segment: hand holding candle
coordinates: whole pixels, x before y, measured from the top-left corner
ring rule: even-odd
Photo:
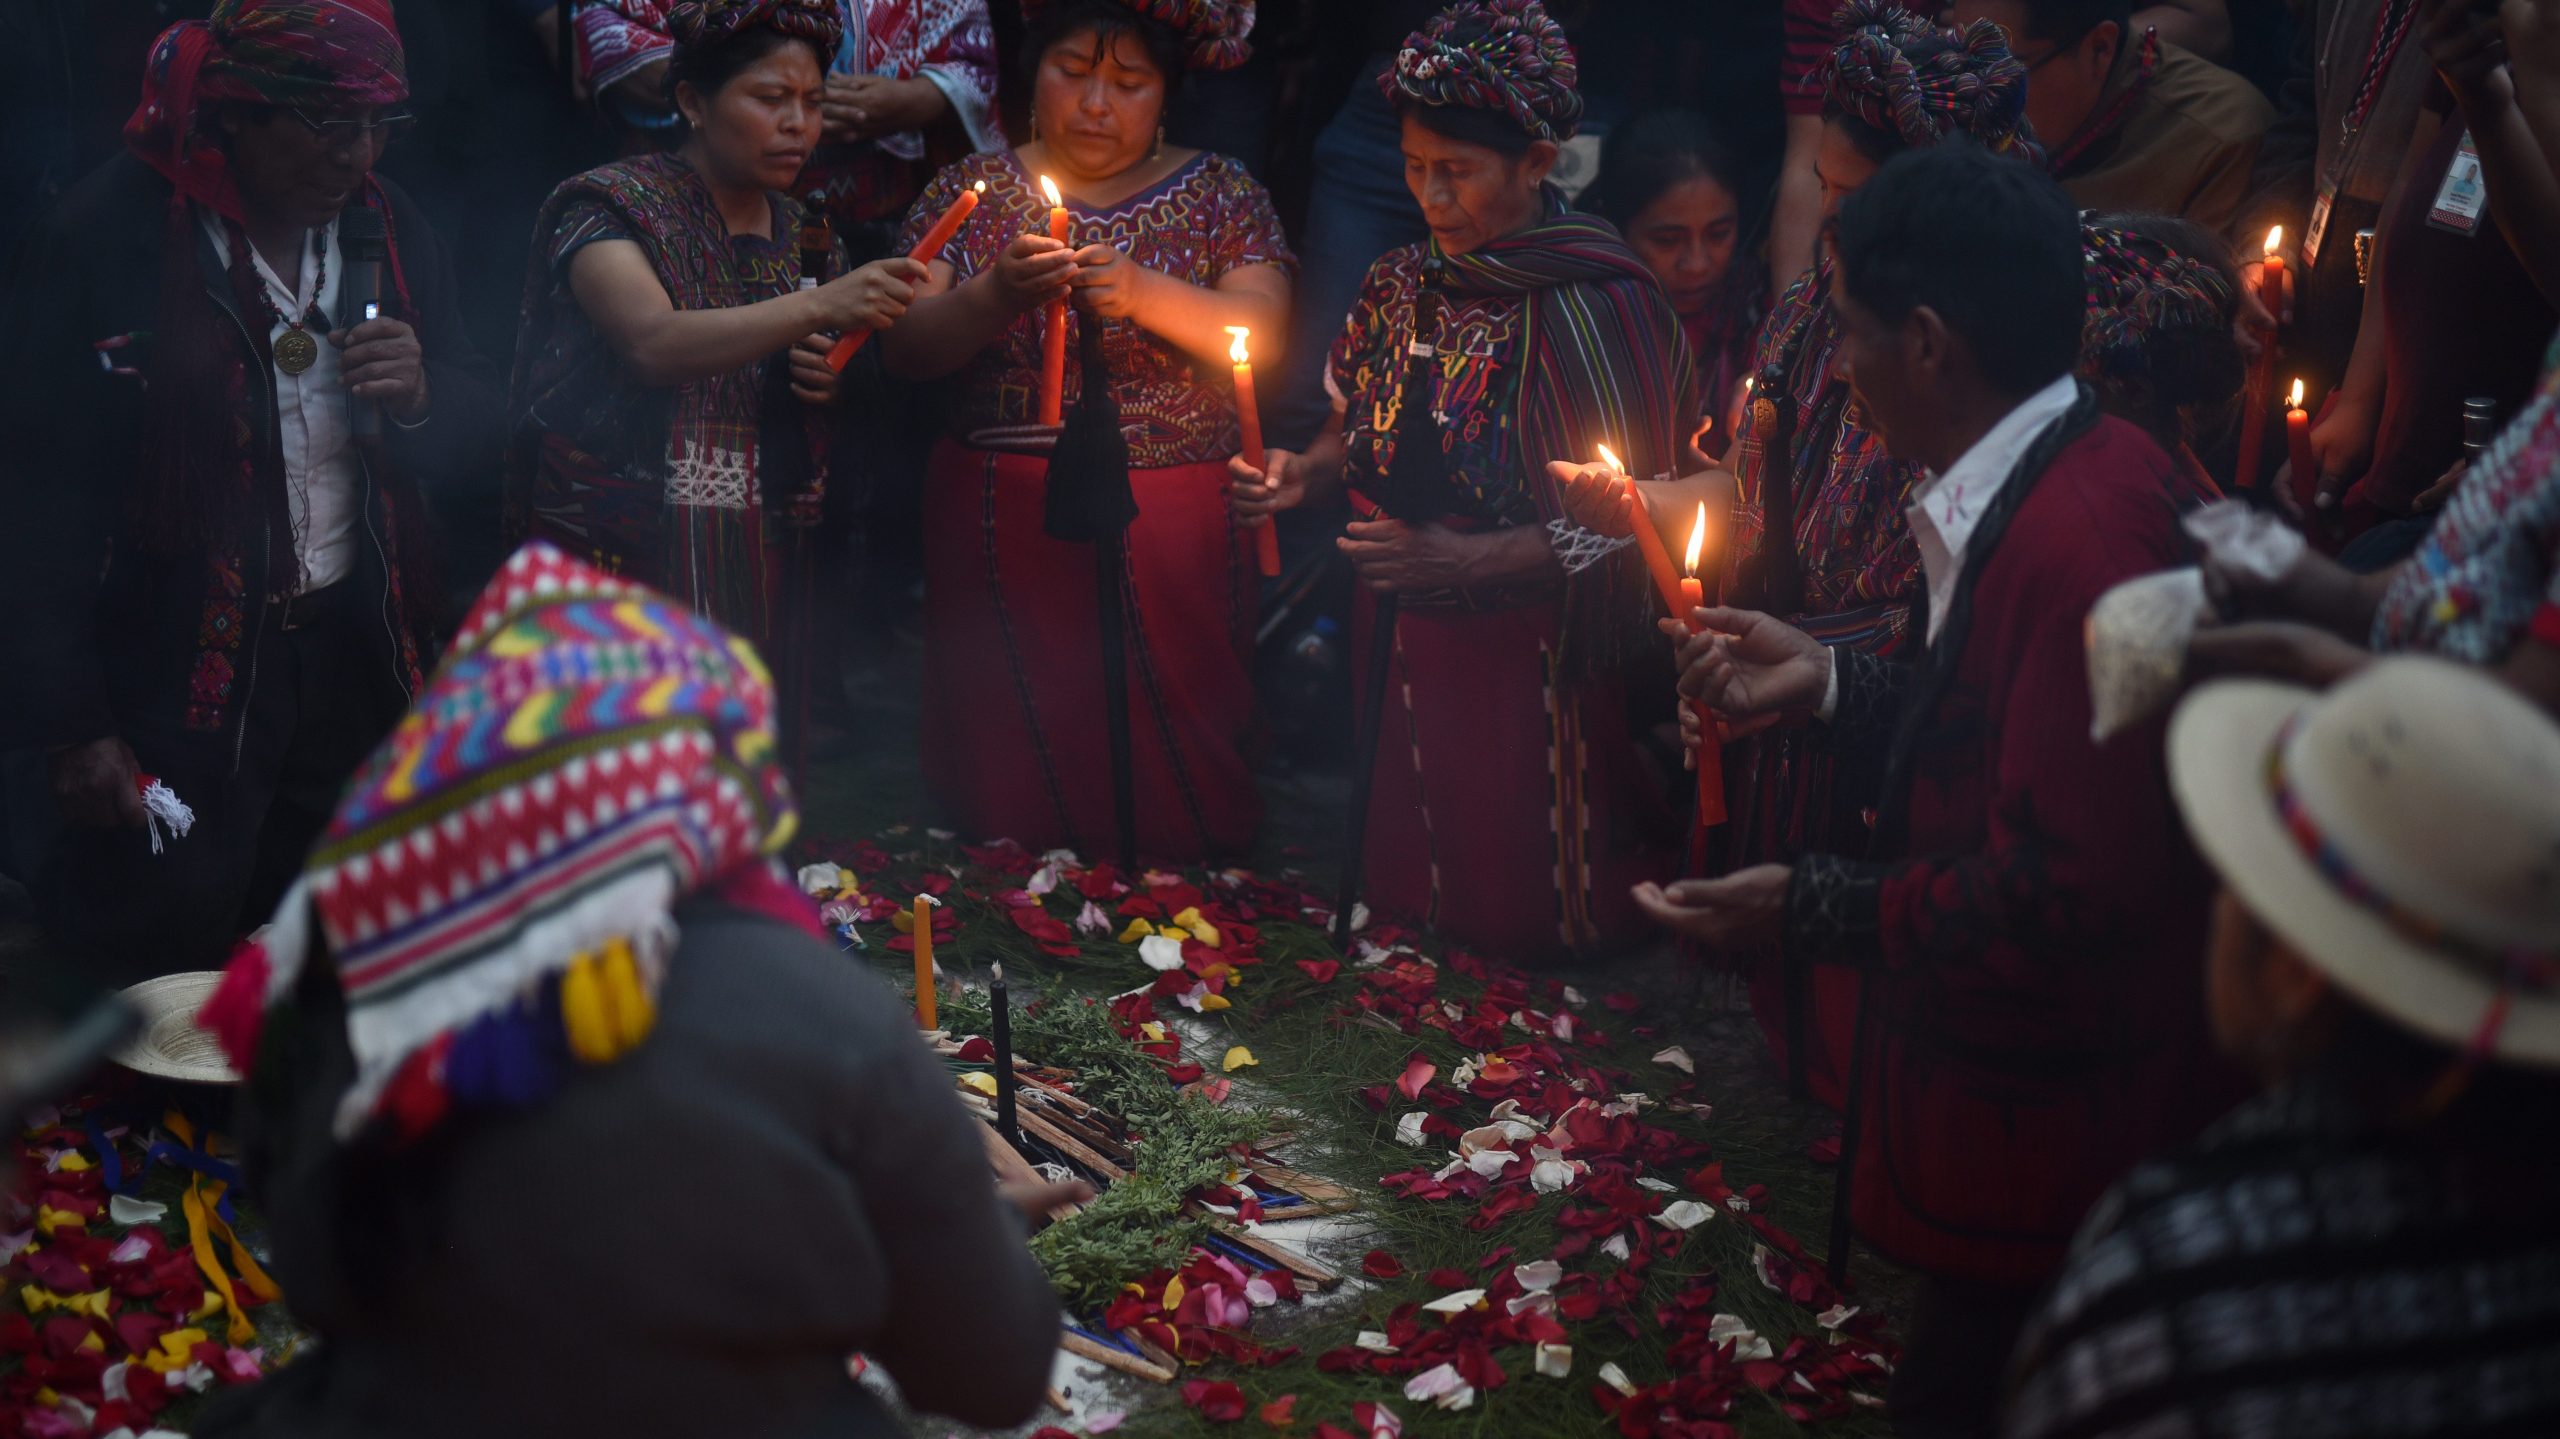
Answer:
[[[1252,469],[1265,470],[1267,457],[1263,445],[1248,346],[1250,327],[1225,326],[1232,338],[1230,347],[1243,462]],[[1255,529],[1258,569],[1264,577],[1277,577],[1281,572],[1275,520],[1267,516]]]
[[[1700,741],[1694,757],[1697,779],[1697,806],[1695,819],[1702,852],[1704,831],[1725,821],[1727,814],[1721,766],[1720,739],[1713,714],[1702,704],[1697,705]],[[1702,581],[1698,576],[1708,524],[1707,506],[1700,502],[1685,553],[1685,577],[1679,581],[1682,605],[1676,615],[1694,635],[1704,628],[1694,615],[1706,604]]]
[[[956,235],[977,205],[985,189],[985,181],[979,181],[973,189],[963,192],[910,252],[910,259],[930,265]],[[866,329],[851,332],[841,337],[825,359],[829,369],[840,373],[874,332]]]
[[[2320,489],[2319,463],[2312,447],[2310,434],[2311,420],[2304,406],[2305,384],[2299,377],[2292,382],[2285,416],[2288,453],[2292,469],[2292,491],[2297,502],[2307,510],[2312,507]],[[2317,502],[2326,504],[2324,496]]]
[[[1067,303],[1063,298],[1051,302],[1046,311],[1043,344],[1043,367],[1039,399],[1038,424],[1057,427],[1063,423],[1063,381],[1065,362]],[[1049,221],[1051,238],[1062,243],[1070,242],[1070,218],[1061,194],[1051,178],[1043,174],[1038,181],[1051,207]]]
[[[1653,522],[1648,509],[1621,461],[1604,442],[1596,446],[1600,459],[1618,474],[1634,537],[1664,603],[1675,619],[1686,617],[1681,602],[1680,578]]]

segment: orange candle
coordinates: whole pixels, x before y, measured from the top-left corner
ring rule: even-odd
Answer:
[[[2272,331],[2264,336],[2245,391],[2241,434],[2236,459],[2235,489],[2254,489],[2263,451],[2263,431],[2271,397],[2272,373],[2278,336]],[[2279,252],[2284,228],[2276,225],[2265,236],[2262,261],[2254,286],[2256,296],[2280,325],[2286,306],[2288,282],[2285,264]]]
[[[1038,424],[1057,427],[1063,420],[1063,378],[1065,362],[1067,303],[1062,298],[1047,307],[1044,338],[1042,384],[1039,400]],[[1050,204],[1050,237],[1064,244],[1070,240],[1070,217],[1058,189],[1050,178],[1042,175],[1039,182]]]
[[[926,234],[909,253],[910,259],[929,264],[936,259],[965,222],[976,207],[985,188],[985,181],[979,181],[971,190],[963,191]],[[857,330],[840,338],[827,357],[827,363],[832,371],[841,372],[872,334],[871,330]]]
[[[1725,822],[1727,813],[1721,767],[1720,739],[1712,712],[1703,704],[1693,705],[1700,723],[1700,745],[1696,754],[1697,798],[1695,822],[1700,832]],[[1698,575],[1708,522],[1706,506],[1700,503],[1685,555],[1686,576],[1679,581],[1682,606],[1678,614],[1694,635],[1704,627],[1693,616],[1705,603],[1703,584]]]
[[[935,976],[932,911],[935,902],[925,895],[917,895],[913,905],[913,951],[915,967],[915,992],[916,1012],[920,1028],[929,1031],[938,1029],[938,988]]]
[[[2285,415],[2288,451],[2293,475],[2292,483],[2295,499],[2307,509],[2311,506],[2319,486],[2318,463],[2311,446],[2309,415],[2304,407],[2305,385],[2298,377],[2293,381]]]
[[[1263,445],[1248,348],[1249,326],[1226,326],[1231,338],[1230,350],[1241,441],[1241,458],[1246,465],[1257,470],[1265,468],[1267,457]],[[1259,572],[1266,577],[1277,577],[1281,572],[1275,521],[1267,516],[1254,530]]]
[[[1665,605],[1674,618],[1683,618],[1686,612],[1681,603],[1680,577],[1631,478],[1618,458],[1604,443],[1596,446],[1603,462],[1618,474],[1629,521],[1638,545]]]

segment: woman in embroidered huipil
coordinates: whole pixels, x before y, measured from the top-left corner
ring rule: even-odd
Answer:
[[[1834,374],[1841,336],[1831,305],[1832,268],[1826,256],[1786,291],[1763,326],[1754,367],[1754,395],[1731,455],[1739,497],[1726,577],[1728,601],[1763,608],[1828,643],[1888,654],[1903,645],[1920,587],[1920,560],[1904,513],[1922,467],[1893,460],[1854,408],[1848,385]],[[1845,12],[1844,40],[1833,56],[1817,170],[1824,186],[1826,221],[1840,201],[1897,153],[1958,137],[1998,151],[2035,151],[2022,120],[2027,75],[1994,26],[1981,22],[1964,31],[1936,27],[1883,0],[1859,0]],[[1773,730],[1725,749],[1730,816],[1711,867],[1718,871],[1815,852],[1861,852],[1867,821],[1834,781],[1841,761],[1820,725]],[[1752,970],[1753,1005],[1774,1048],[1819,1098],[1838,1102],[1855,982],[1842,970],[1813,975],[1814,995],[1789,1002],[1775,957]]]
[[[1363,890],[1375,907],[1424,920],[1457,941],[1517,962],[1591,949],[1640,931],[1629,886],[1668,871],[1679,831],[1660,772],[1648,769],[1631,739],[1631,666],[1642,663],[1655,682],[1636,689],[1670,717],[1645,606],[1657,604],[1631,553],[1569,522],[1545,461],[1607,443],[1640,475],[1675,473],[1695,420],[1689,354],[1659,283],[1604,220],[1570,211],[1545,179],[1582,113],[1572,49],[1536,0],[1453,5],[1412,36],[1380,83],[1400,109],[1407,179],[1433,235],[1377,261],[1328,361],[1335,420],[1306,454],[1274,453],[1266,473],[1237,463],[1236,506],[1253,519],[1348,487],[1356,516],[1339,543],[1364,582],[1357,632],[1372,644],[1369,592],[1396,594],[1399,612],[1382,742],[1374,762]]]
[[[1226,503],[1225,462],[1239,447],[1226,326],[1249,327],[1257,362],[1276,357],[1294,263],[1267,195],[1232,159],[1162,144],[1163,103],[1185,68],[1220,69],[1241,61],[1252,6],[1219,0],[1061,0],[1026,6],[1036,139],[1013,151],[973,156],[942,172],[915,204],[903,243],[913,243],[962,192],[984,184],[980,207],[938,259],[911,316],[883,340],[883,361],[894,375],[951,378],[947,431],[931,458],[924,501],[927,647],[921,748],[926,781],[957,828],[1031,844],[1106,847],[1115,833],[1092,548],[1046,534],[1049,453],[1058,431],[1036,424],[1047,302],[1070,293],[1068,353],[1079,354],[1082,326],[1099,325],[1139,514],[1127,535],[1124,591],[1139,850],[1168,861],[1238,853],[1251,845],[1261,814],[1247,754],[1258,723],[1247,662],[1256,590],[1250,553]],[[1053,241],[1040,176],[1058,184],[1071,218],[1071,242]],[[1064,400],[1072,413],[1082,392],[1080,365],[1067,366]]]
[[[674,88],[692,132],[681,150],[611,164],[565,182],[544,207],[528,289],[512,395],[516,431],[509,462],[510,528],[663,590],[760,644],[773,636],[782,565],[776,554],[790,517],[811,513],[824,484],[826,439],[840,387],[824,361],[831,330],[886,326],[901,313],[923,268],[900,257],[847,273],[840,245],[804,230],[805,210],[785,194],[818,139],[823,67],[840,40],[834,0],[689,0],[672,11]]]

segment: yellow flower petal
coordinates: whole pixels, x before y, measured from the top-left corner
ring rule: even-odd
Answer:
[[[972,1072],[961,1075],[959,1081],[962,1086],[990,1099],[996,1097],[998,1090],[997,1081],[992,1073],[984,1072]]]
[[[1155,932],[1145,918],[1133,918],[1118,936],[1118,942],[1125,944],[1134,944]]]
[[[1172,1312],[1178,1309],[1181,1302],[1186,1293],[1186,1287],[1178,1275],[1169,1281],[1163,1295],[1162,1305],[1166,1312]]]
[[[1168,1037],[1167,1032],[1160,1021],[1148,1021],[1140,1026],[1140,1033],[1149,1042],[1162,1042]]]
[[[1203,1012],[1212,1012],[1223,1011],[1231,1008],[1231,1002],[1222,995],[1213,993],[1202,997],[1200,1007]]]
[[[63,1153],[58,1168],[65,1172],[84,1172],[92,1167],[91,1162],[83,1155],[75,1151]]]
[[[1232,1073],[1241,1068],[1258,1065],[1258,1061],[1246,1046],[1234,1046],[1226,1054],[1223,1061],[1223,1072]]]

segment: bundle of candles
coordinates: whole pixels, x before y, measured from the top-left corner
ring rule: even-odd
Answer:
[[[956,235],[980,201],[986,188],[984,181],[978,181],[972,190],[964,191],[911,250],[909,257],[917,262],[931,264]],[[866,328],[843,336],[831,350],[826,361],[831,370],[840,373],[874,333]]]
[[[1700,570],[1709,518],[1704,503],[1699,505],[1686,548],[1684,573],[1675,569],[1649,511],[1622,462],[1604,443],[1597,447],[1601,459],[1617,477],[1633,533],[1669,615],[1696,634],[1703,628],[1693,614],[1706,603]],[[1704,832],[1726,821],[1720,740],[1713,713],[1702,704],[1694,704],[1701,740],[1696,754],[1697,796],[1693,844],[1703,852]]]

